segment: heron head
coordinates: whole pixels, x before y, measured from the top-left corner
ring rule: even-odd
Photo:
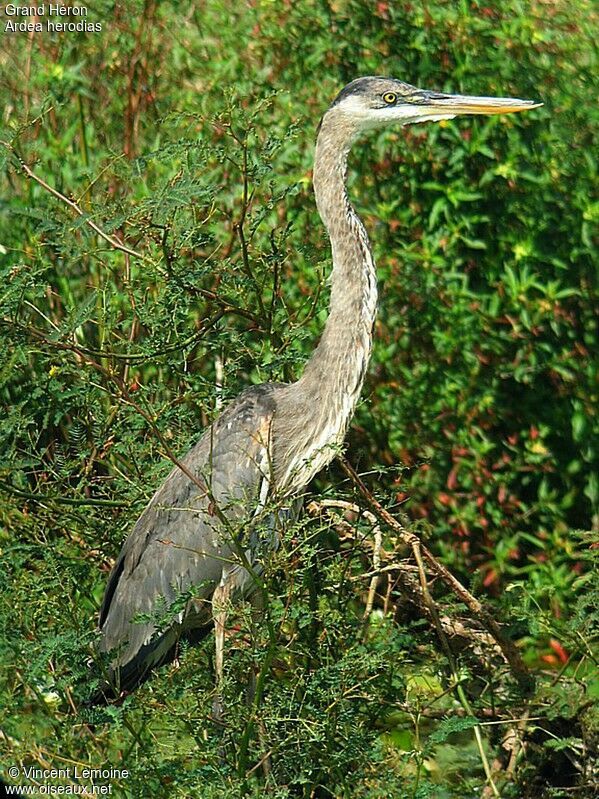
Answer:
[[[355,80],[345,86],[332,103],[328,111],[343,115],[352,125],[357,133],[393,124],[407,125],[420,122],[450,119],[459,114],[479,114],[488,115],[510,113],[531,109],[543,105],[534,101],[509,98],[455,95],[423,90],[396,79],[380,77],[363,77]]]

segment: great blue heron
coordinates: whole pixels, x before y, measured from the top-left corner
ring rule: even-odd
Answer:
[[[111,574],[100,613],[100,651],[111,653],[110,680],[115,690],[131,688],[144,679],[150,669],[165,660],[181,635],[207,626],[212,618],[215,626],[217,679],[221,676],[226,609],[232,595],[250,593],[263,545],[277,548],[280,530],[293,512],[294,499],[332,458],[343,439],[359,396],[370,355],[377,300],[375,267],[366,230],[349,202],[345,185],[347,158],[351,145],[362,133],[391,125],[450,119],[459,114],[499,114],[535,108],[536,102],[517,99],[449,95],[420,89],[393,78],[362,77],[345,86],[323,116],[316,143],[313,181],[317,207],[331,242],[333,264],[329,316],[321,339],[298,381],[290,384],[268,383],[246,389],[206,431],[151,499],[124,545]],[[162,627],[156,617],[187,592],[191,592],[184,608]],[[276,499],[278,511],[269,510]]]

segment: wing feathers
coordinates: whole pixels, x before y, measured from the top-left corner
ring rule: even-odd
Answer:
[[[114,653],[113,668],[121,671],[129,683],[134,673],[141,674],[164,657],[187,624],[205,624],[208,620],[209,599],[222,574],[223,568],[236,560],[234,540],[240,525],[250,520],[256,509],[265,503],[271,484],[271,427],[276,408],[275,385],[253,387],[242,394],[205,433],[183,460],[185,467],[207,483],[210,496],[201,493],[196,485],[178,468],[174,469],[141,515],[123,547],[109,579],[100,615],[101,632],[100,651]],[[162,615],[183,594],[191,590],[195,599],[176,614],[166,629],[159,629],[157,617],[136,624],[139,614]]]

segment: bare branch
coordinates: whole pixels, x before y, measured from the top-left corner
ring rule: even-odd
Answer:
[[[471,611],[493,637],[501,649],[508,663],[513,674],[522,687],[529,689],[532,685],[533,679],[514,643],[505,636],[498,623],[483,606],[481,602],[468,591],[447,568],[443,566],[413,532],[406,530],[401,523],[382,506],[366,486],[348,461],[344,458],[340,458],[339,462],[344,472],[358,489],[377,516],[386,524],[398,534],[402,541],[411,547],[416,546],[424,558],[440,578],[451,590]]]

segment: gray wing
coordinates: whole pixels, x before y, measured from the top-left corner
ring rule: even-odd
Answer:
[[[100,613],[101,651],[113,653],[112,668],[121,672],[121,685],[137,682],[148,669],[162,660],[190,619],[196,627],[210,620],[210,598],[222,575],[236,559],[236,546],[233,539],[243,523],[249,521],[266,497],[270,486],[271,428],[276,406],[274,396],[277,385],[254,386],[242,393],[207,431],[181,462],[209,491],[204,491],[176,466],[143,512],[125,543],[110,576]],[[164,629],[158,627],[156,618],[193,586],[193,598]],[[140,614],[153,614],[152,621],[134,622]]]

